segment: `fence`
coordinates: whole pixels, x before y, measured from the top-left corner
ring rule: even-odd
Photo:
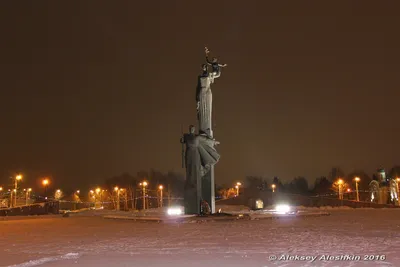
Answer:
[[[54,201],[50,202],[46,202],[28,205],[12,208],[0,209],[0,216],[20,216],[37,215],[58,214],[59,214],[59,202],[57,201]]]
[[[316,207],[331,206],[333,207],[346,206],[354,208],[400,208],[400,206],[397,206],[389,204],[381,204],[370,202],[365,202],[361,201],[359,202],[351,200],[332,198],[320,196],[307,196],[292,194],[288,194],[277,192],[272,193],[267,191],[256,191],[252,192],[248,192],[240,196],[224,200],[220,200],[216,202],[217,204],[228,205],[243,205],[251,207],[254,206],[254,202],[258,199],[262,200],[265,206],[273,205],[279,203],[287,203],[294,206]]]

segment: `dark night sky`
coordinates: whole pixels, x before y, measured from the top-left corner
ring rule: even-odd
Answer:
[[[221,161],[216,168],[216,183],[230,183],[248,175],[278,176],[285,181],[299,175],[312,179],[327,174],[331,167],[338,165],[348,172],[354,169],[363,169],[370,173],[380,166],[388,168],[399,162],[400,132],[399,122],[400,48],[398,5],[393,1],[329,1],[288,1],[208,1],[66,1],[1,1],[0,6],[0,78],[0,184],[7,185],[10,172],[21,170],[32,186],[40,175],[52,175],[57,185],[68,187],[102,183],[104,179],[126,171],[132,173],[153,167],[162,171],[173,170],[181,172],[179,139],[182,125],[196,123],[194,96],[197,76],[204,57],[204,44],[229,65],[213,87],[215,135],[220,142]]]

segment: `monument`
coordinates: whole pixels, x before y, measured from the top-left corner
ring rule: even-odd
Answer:
[[[215,192],[214,169],[215,164],[219,161],[220,156],[214,147],[220,143],[214,139],[212,127],[212,96],[211,85],[221,74],[221,67],[225,67],[227,64],[220,64],[216,58],[208,59],[209,50],[205,47],[206,57],[206,64],[202,64],[202,73],[198,77],[196,92],[196,102],[198,125],[198,133],[196,133],[195,126],[189,125],[189,132],[183,135],[181,142],[186,148],[182,147],[183,151],[182,165],[186,168],[186,176],[184,200],[185,214],[203,214],[205,207],[209,207],[209,213],[215,213]],[[208,71],[208,66],[212,66],[212,72]]]

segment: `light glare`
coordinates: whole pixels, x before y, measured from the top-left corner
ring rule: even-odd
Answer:
[[[284,214],[288,213],[290,210],[290,206],[285,204],[281,204],[277,205],[275,210],[276,210],[277,213]]]
[[[167,212],[169,216],[170,215],[181,215],[183,213],[181,208],[177,207],[172,207],[174,208],[169,208]]]

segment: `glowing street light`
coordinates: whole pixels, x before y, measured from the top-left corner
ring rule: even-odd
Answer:
[[[3,187],[0,187],[0,191],[3,191]]]
[[[102,192],[101,188],[97,187],[95,190],[96,193],[98,193],[96,194],[100,196],[100,202],[102,202]]]
[[[119,195],[120,191],[119,187],[115,186],[117,187],[114,187],[114,191],[116,192],[117,196],[116,210],[118,210],[119,212],[120,208],[120,197]]]
[[[273,192],[275,192],[276,185],[274,184],[271,185]]]
[[[30,198],[30,192],[33,190],[30,188],[29,187],[26,191],[25,189],[26,193],[26,205],[28,205],[28,198]]]
[[[77,189],[76,194],[80,194],[80,190],[78,190]]]
[[[145,181],[144,181],[141,183],[139,184],[142,185],[143,189],[142,192],[143,190],[143,209],[146,209],[146,186],[149,184]]]
[[[356,199],[358,203],[359,201],[359,196],[358,183],[360,180],[360,178],[359,177],[355,177],[356,189]]]
[[[159,188],[160,192],[160,196],[159,207],[163,207],[163,185],[160,185]]]
[[[22,175],[18,174],[17,176],[16,174],[15,181],[15,186],[14,193],[15,191],[14,202],[14,206],[13,204],[14,208],[16,206],[17,198],[17,194],[16,194],[18,186],[18,181],[22,180]]]
[[[49,185],[49,179],[45,178],[42,180],[42,183],[44,187],[44,194],[46,198],[48,183]]]
[[[236,193],[237,197],[238,195],[239,197],[240,187],[242,184],[239,182],[237,182],[235,186],[237,192]]]
[[[337,183],[339,185],[338,189],[339,193],[338,191],[339,195],[339,199],[343,199],[343,194],[342,190],[343,180],[341,179],[339,179]]]

